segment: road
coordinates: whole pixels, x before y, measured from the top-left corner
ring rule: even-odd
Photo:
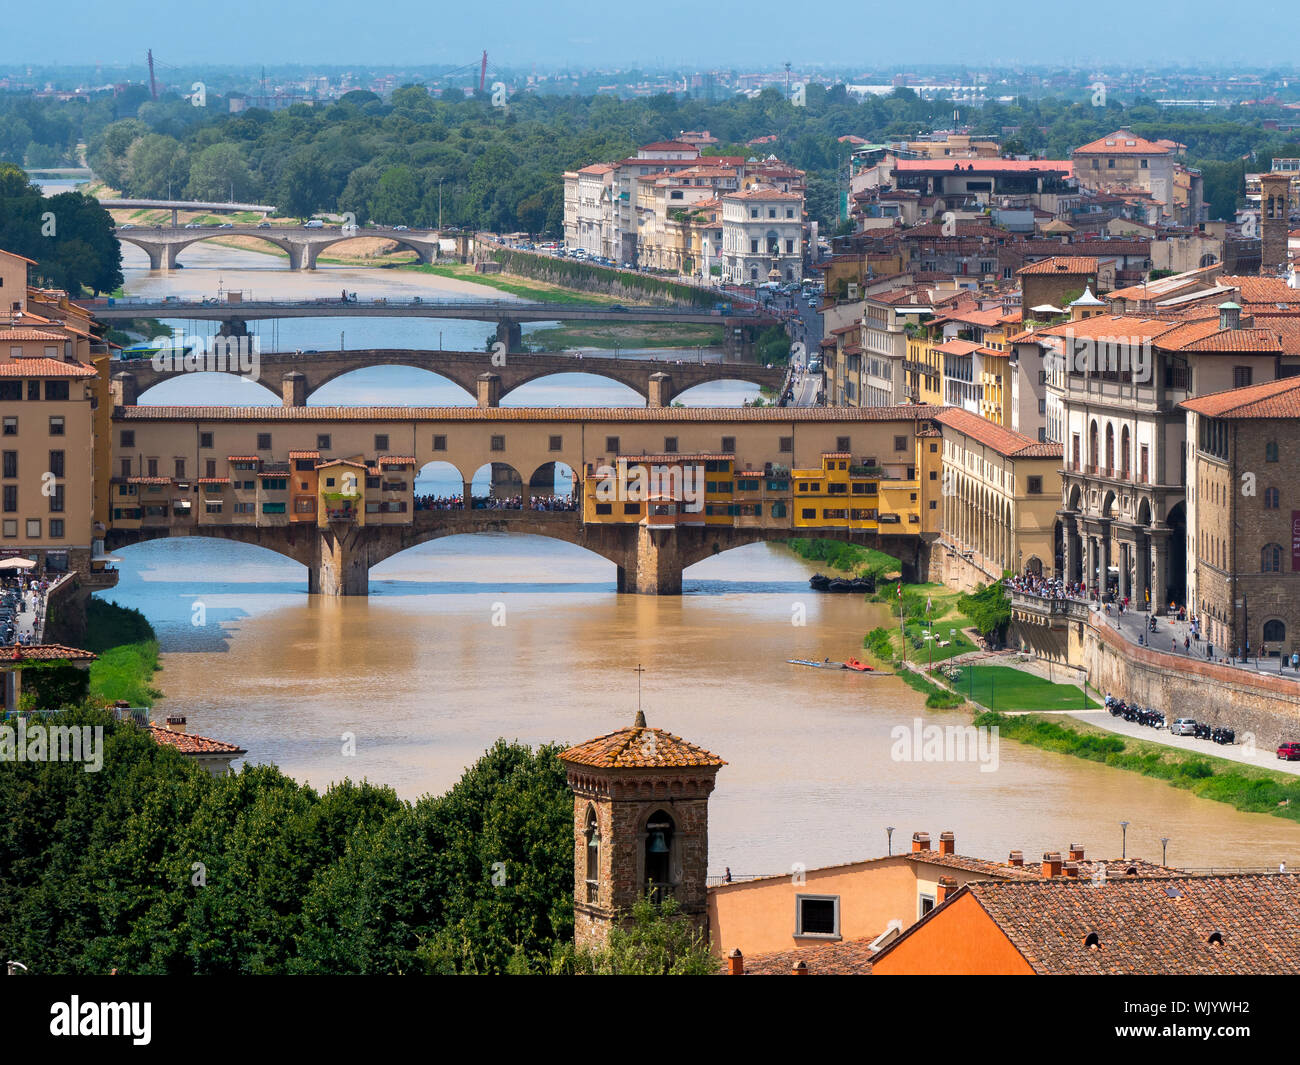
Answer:
[[[1300,762],[1279,761],[1273,748],[1256,747],[1244,734],[1239,735],[1237,743],[1226,745],[1217,744],[1207,739],[1173,735],[1166,729],[1158,730],[1113,716],[1104,710],[1070,711],[1067,715],[1111,732],[1159,744],[1194,754],[1202,754],[1263,768],[1300,776]]]

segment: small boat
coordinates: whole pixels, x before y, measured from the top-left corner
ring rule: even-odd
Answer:
[[[846,668],[844,662],[832,662],[828,660],[821,662],[812,660],[798,659],[787,660],[789,664],[795,664],[812,668],[835,670],[842,670]]]
[[[851,582],[843,579],[833,579],[828,583],[827,591],[834,593],[844,593],[852,591]]]
[[[851,657],[844,663],[845,668],[859,672],[876,672],[875,667],[860,661],[855,657]]]
[[[821,591],[826,591],[830,582],[829,578],[819,572],[809,579],[809,584],[812,590]]]

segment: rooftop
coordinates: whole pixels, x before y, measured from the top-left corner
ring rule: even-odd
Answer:
[[[1181,407],[1209,417],[1238,419],[1281,419],[1300,418],[1300,377],[1292,377],[1202,396],[1183,402]]]
[[[638,711],[634,726],[586,741],[561,752],[559,758],[563,762],[605,769],[634,769],[668,767],[720,767],[726,764],[722,759],[698,746],[662,730],[646,727],[644,714]]]

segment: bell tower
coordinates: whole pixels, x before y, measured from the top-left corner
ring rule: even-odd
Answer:
[[[715,785],[717,770],[727,763],[711,753],[663,730],[647,727],[643,712],[638,711],[633,726],[577,745],[559,754],[573,795],[575,944],[580,947],[599,948],[613,925],[626,917],[634,903],[648,894],[654,899],[675,898],[684,917],[707,932],[706,876],[708,849],[707,800]]]
[[[1288,262],[1288,242],[1291,175],[1285,172],[1272,172],[1261,175],[1261,276],[1274,276],[1284,271]]]

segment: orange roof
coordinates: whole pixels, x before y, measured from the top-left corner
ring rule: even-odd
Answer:
[[[644,715],[639,710],[634,726],[590,740],[561,752],[559,758],[563,762],[605,769],[632,769],[666,767],[721,767],[727,763],[706,750],[662,730],[646,727]]]
[[[56,332],[31,328],[13,327],[0,331],[0,340],[22,341],[63,340],[68,339]]]
[[[934,347],[933,350],[943,354],[951,354],[957,356],[963,356],[968,355],[980,349],[981,345],[970,341],[954,339]]]
[[[1170,148],[1137,136],[1127,129],[1122,128],[1113,133],[1075,149],[1071,155],[1110,155],[1121,154],[1144,155],[1170,155]]]
[[[291,459],[298,459],[319,458],[320,454],[319,450],[290,450],[287,456]]]
[[[413,456],[381,456],[376,460],[379,467],[388,466],[394,466],[413,465],[416,461]]]
[[[58,644],[34,644],[36,645],[18,646],[0,652],[0,662],[17,661],[95,660],[98,656],[89,651]]]
[[[246,754],[246,750],[237,745],[163,727],[151,723],[147,726],[155,741],[162,745],[169,746],[186,755],[219,754],[228,754],[234,756]]]
[[[259,461],[258,456],[252,455],[231,455],[226,457],[229,462],[241,461]]]
[[[1021,458],[1059,458],[1063,455],[1062,445],[1040,442],[1020,433],[1005,428],[961,408],[949,407],[936,416],[936,420],[973,439],[1005,456]]]
[[[1095,257],[1081,256],[1056,256],[1026,266],[1017,271],[1017,276],[1027,275],[1076,274],[1083,275],[1097,273],[1098,261]]]
[[[89,378],[97,376],[97,372],[93,367],[80,363],[71,363],[52,358],[35,357],[31,358],[16,358],[12,361],[0,363],[0,376],[11,377],[58,377]]]
[[[1292,377],[1211,394],[1185,401],[1180,406],[1202,415],[1238,419],[1279,419],[1300,418],[1300,378]]]
[[[1290,288],[1284,278],[1226,275],[1222,275],[1216,280],[1219,286],[1231,287],[1239,289],[1242,304],[1262,303],[1273,304],[1282,303],[1300,306],[1300,290]]]

